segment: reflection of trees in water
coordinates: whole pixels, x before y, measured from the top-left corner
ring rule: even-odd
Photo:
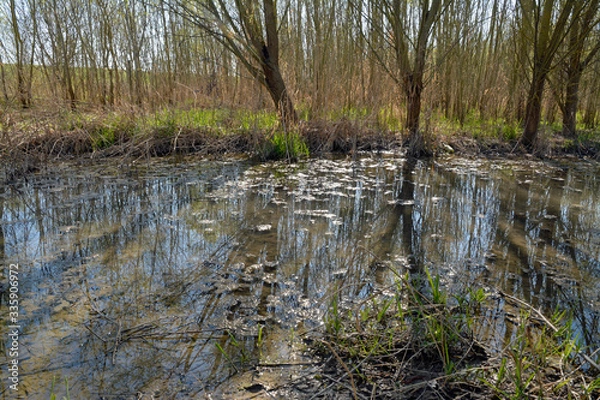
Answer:
[[[585,204],[590,195],[584,191],[589,187],[597,187],[597,183],[573,179],[570,172],[551,169],[546,173],[526,168],[521,172],[508,171],[478,178],[476,173],[466,174],[462,168],[438,168],[436,174],[428,174],[418,170],[417,177],[424,183],[416,188],[416,196],[422,203],[422,216],[421,247],[428,262],[433,262],[433,268],[454,263],[464,284],[486,283],[505,291],[514,294],[550,315],[558,307],[571,310],[588,343],[598,342],[598,338],[592,339],[598,326],[598,313],[590,308],[590,294],[595,291],[590,285],[590,271],[595,262],[593,245],[585,231],[590,229],[589,223],[598,219],[593,213],[582,219],[583,209],[596,209]],[[435,196],[444,198],[435,208],[426,194],[428,185]],[[444,232],[444,236],[432,238],[431,232]],[[492,250],[493,258],[483,259],[488,250]],[[497,312],[503,312],[501,305]]]
[[[37,330],[59,314],[38,283],[49,283],[58,294],[76,291],[81,280],[90,287],[89,292],[107,314],[127,330],[154,320],[153,331],[156,335],[123,342],[116,353],[110,351],[114,338],[107,333],[118,331],[118,324],[88,315],[86,320],[106,342],[72,325],[72,336],[46,358],[53,363],[52,368],[73,371],[84,366],[90,373],[79,380],[80,388],[99,380],[107,391],[127,390],[132,381],[125,378],[127,364],[138,374],[135,385],[144,386],[164,372],[207,377],[227,373],[227,363],[215,348],[215,342],[232,352],[238,349],[224,329],[228,328],[249,353],[255,350],[257,323],[290,324],[303,313],[303,300],[314,308],[336,287],[345,287],[345,296],[367,296],[377,286],[387,287],[393,279],[387,268],[372,268],[375,261],[386,263],[401,255],[411,265],[410,274],[416,278],[430,262],[443,273],[446,264],[455,265],[465,283],[472,284],[488,273],[487,281],[549,313],[557,306],[570,308],[587,344],[598,342],[598,311],[590,308],[590,278],[598,273],[598,244],[593,245],[593,223],[599,220],[595,191],[598,181],[577,181],[569,173],[556,175],[563,181],[546,176],[533,181],[522,175],[480,177],[409,160],[393,171],[378,166],[356,175],[344,174],[344,187],[335,194],[328,193],[324,183],[336,180],[336,173],[312,174],[303,183],[303,194],[313,194],[318,200],[295,201],[293,194],[264,174],[254,182],[243,182],[240,168],[223,166],[209,172],[184,172],[117,181],[115,177],[68,177],[50,184],[33,186],[15,200],[0,199],[0,217],[4,223],[0,226],[1,258],[22,257],[32,261],[28,280],[22,284],[39,310],[30,315],[29,324]],[[488,262],[488,268],[470,269],[469,265],[483,264],[483,253],[493,247],[497,258]],[[171,328],[192,333],[177,337],[157,334]],[[90,304],[74,302],[70,307],[85,316]],[[272,224],[272,230],[260,233],[252,228],[259,224]],[[160,318],[167,314],[180,319],[171,326]],[[323,209],[334,218],[303,213]],[[148,362],[154,366],[142,374],[141,367]],[[284,200],[282,205],[269,201],[276,196]],[[255,263],[259,271],[246,270]],[[229,180],[240,187],[224,185]],[[581,210],[571,206],[580,202]],[[68,281],[67,272],[76,278]]]
[[[578,192],[567,186],[568,178],[563,170],[535,181],[516,175],[513,185],[513,190],[506,190],[499,193],[501,199],[499,215],[500,222],[496,242],[504,257],[496,265],[506,264],[505,270],[499,270],[502,289],[518,296],[549,316],[558,308],[570,310],[581,331],[585,344],[592,344],[598,325],[597,313],[586,310],[588,302],[586,291],[581,284],[587,280],[581,269],[581,259],[567,237],[579,228],[573,205],[579,201]],[[569,279],[561,279],[566,274]]]

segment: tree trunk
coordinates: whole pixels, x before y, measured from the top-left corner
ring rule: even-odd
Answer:
[[[574,70],[570,70],[568,75],[566,88],[564,108],[563,109],[563,123],[562,134],[566,137],[574,137],[576,133],[576,114],[578,106],[579,97],[578,96],[580,80],[581,80],[582,72],[581,68],[577,68]]]
[[[7,102],[9,101],[9,97],[7,89],[5,71],[1,56],[0,57],[0,79],[4,101]]]
[[[266,57],[267,62],[263,63],[263,71],[265,75],[266,86],[279,114],[282,122],[286,128],[297,123],[298,117],[292,100],[287,91],[285,83],[277,65],[270,63]],[[266,53],[266,48],[263,49]]]
[[[546,73],[542,71],[534,70],[533,78],[527,100],[525,112],[524,129],[521,141],[525,148],[529,151],[533,150],[535,144],[537,139],[537,135],[541,119],[542,104],[542,100],[546,77]]]
[[[406,79],[407,112],[406,128],[411,136],[417,134],[419,130],[419,125],[421,106],[421,98],[422,88],[421,77],[417,76],[414,74],[409,74]]]
[[[74,88],[72,75],[71,70],[69,66],[69,62],[66,58],[64,61],[64,75],[65,87],[66,95],[69,106],[72,111],[75,111],[77,107],[77,99],[76,94]],[[66,48],[64,51],[66,52]]]
[[[264,40],[252,39],[256,43],[261,43],[255,50],[260,51],[261,65],[265,80],[265,84],[277,109],[285,130],[286,128],[297,123],[298,117],[292,100],[287,90],[285,82],[281,74],[279,66],[279,42],[276,7],[273,0],[263,0],[263,7],[266,38],[266,44]]]
[[[564,101],[562,105],[563,117],[563,127],[562,132],[565,137],[575,137],[576,133],[576,116],[579,100],[579,88],[583,72],[592,61],[600,50],[600,42],[596,41],[595,45],[591,47],[588,46],[589,39],[593,40],[592,32],[598,16],[598,7],[600,0],[592,0],[575,24],[571,29],[568,46],[568,50],[569,58],[566,65],[566,73],[567,77]]]
[[[417,157],[428,156],[432,154],[425,141],[425,137],[420,128],[421,99],[424,86],[423,79],[425,69],[426,47],[426,43],[421,43],[420,47],[417,51],[414,70],[404,76],[404,85],[407,104],[407,112],[406,129],[409,135],[405,144],[407,147],[407,154],[412,157]]]
[[[11,0],[10,2],[11,22],[14,39],[17,80],[17,89],[19,101],[24,109],[29,108],[30,104],[26,89],[26,85],[24,77],[23,54],[23,43],[20,34],[19,22],[18,21],[15,1]]]

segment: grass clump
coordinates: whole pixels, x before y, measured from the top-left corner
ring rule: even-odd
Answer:
[[[354,397],[375,393],[375,398],[411,398],[424,390],[444,386],[446,391],[458,396],[465,390],[474,389],[473,384],[466,387],[453,386],[450,378],[475,365],[480,365],[487,357],[485,351],[473,338],[471,327],[484,298],[481,292],[466,294],[459,301],[442,290],[439,278],[426,271],[420,275],[398,275],[391,297],[372,296],[354,307],[341,307],[339,298],[333,301],[325,318],[325,346],[320,348],[322,356],[331,352],[337,356],[330,360],[345,364],[359,392]]]
[[[584,367],[591,359],[582,358],[582,349],[578,347],[571,324],[564,313],[557,313],[549,320],[536,315],[524,304],[520,304],[521,320],[519,325],[507,327],[515,332],[510,343],[501,350],[485,344],[485,338],[477,338],[477,327],[493,323],[485,320],[487,296],[483,289],[469,289],[458,295],[451,295],[442,288],[439,276],[434,276],[426,270],[419,274],[398,275],[393,290],[393,296],[373,296],[349,306],[338,297],[333,300],[324,321],[324,336],[315,349],[325,359],[324,375],[339,383],[337,390],[345,391],[354,398],[409,399],[423,398],[504,399],[596,399],[600,392],[600,379]]]
[[[264,160],[282,160],[295,161],[309,156],[309,150],[307,145],[302,136],[298,132],[292,131],[288,132],[276,131],[263,145],[259,152],[259,157]]]

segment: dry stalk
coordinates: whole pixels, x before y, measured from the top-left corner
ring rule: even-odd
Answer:
[[[502,291],[498,291],[500,295],[509,299],[529,309],[535,313],[546,325],[552,329],[556,334],[559,330],[548,318],[544,316],[542,312],[526,302],[511,295]],[[577,354],[581,357],[598,371],[600,372],[600,366],[593,360],[587,355],[577,351]]]
[[[336,359],[344,369],[349,377],[352,387],[353,392],[353,396],[355,400],[358,400],[358,393],[354,380],[353,375],[346,364],[337,353],[331,345],[331,344],[326,341],[320,341],[324,344],[325,344],[332,353]]]

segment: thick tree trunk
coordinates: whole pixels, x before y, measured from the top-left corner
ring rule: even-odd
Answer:
[[[421,79],[412,74],[407,77],[406,91],[407,101],[407,116],[406,127],[410,136],[413,136],[419,132],[420,122],[421,102],[422,84],[420,83]]]
[[[528,95],[525,112],[524,129],[521,141],[522,143],[528,151],[532,151],[536,142],[541,118],[543,92],[546,78],[546,74],[542,72],[538,72],[534,71],[532,84]]]
[[[579,99],[578,92],[579,94],[579,86],[582,74],[582,70],[579,68],[571,71],[570,70],[567,82],[563,112],[563,121],[562,134],[566,137],[574,137],[576,133],[576,116]]]
[[[266,38],[266,44],[264,40],[252,39],[257,43],[261,43],[256,50],[260,51],[261,57],[260,58],[266,86],[277,109],[284,129],[297,123],[298,117],[292,100],[287,90],[285,82],[281,74],[279,59],[279,42],[276,6],[274,0],[263,0],[263,7]]]
[[[263,70],[265,77],[266,86],[279,114],[281,121],[284,125],[285,128],[294,125],[298,122],[298,117],[291,97],[287,91],[286,86],[278,66],[274,65],[267,60],[267,62],[263,64]]]
[[[421,99],[423,88],[422,77],[422,73],[408,74],[405,80],[405,86],[407,106],[407,117],[405,127],[408,133],[408,137],[405,142],[408,155],[412,157],[418,157],[430,155],[431,151],[427,147],[423,133],[420,128]]]

